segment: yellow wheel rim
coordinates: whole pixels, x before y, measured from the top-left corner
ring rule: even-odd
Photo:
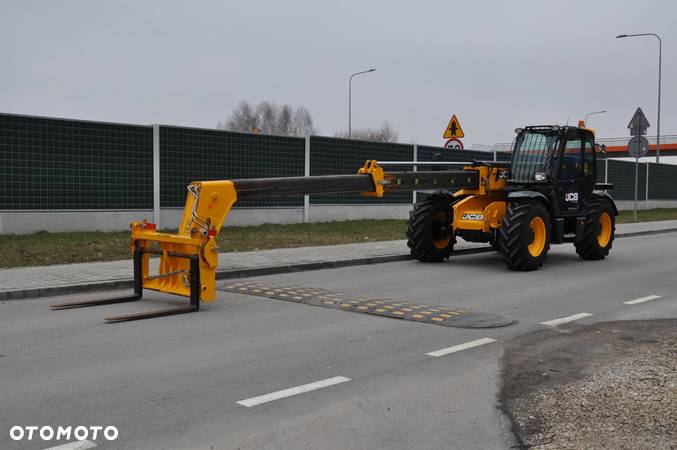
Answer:
[[[451,235],[449,234],[439,236],[435,236],[435,233],[433,233],[433,245],[438,249],[442,250],[446,249],[449,245],[451,240]],[[434,216],[434,220],[437,226],[444,226],[447,219],[447,213],[440,211]]]
[[[603,212],[599,218],[599,233],[597,237],[598,244],[602,247],[606,247],[611,239],[612,225],[612,221],[610,216],[607,212]]]
[[[531,256],[536,257],[540,256],[543,251],[545,247],[546,241],[546,229],[544,221],[541,217],[534,217],[530,223],[530,227],[533,233],[533,238],[532,242],[528,246],[528,250]]]

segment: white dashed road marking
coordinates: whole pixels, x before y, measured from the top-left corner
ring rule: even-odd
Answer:
[[[628,301],[622,303],[629,305],[632,305],[642,303],[661,298],[661,296],[657,295],[648,295],[650,296],[643,297]]]
[[[243,406],[250,407],[276,400],[327,387],[349,381],[351,379],[341,376],[330,378],[307,384],[290,388],[251,398],[239,401],[236,402]]]
[[[75,441],[63,445],[51,447],[44,450],[82,450],[89,449],[97,447],[96,443],[88,440],[83,440],[79,441]]]
[[[497,340],[490,338],[483,338],[477,340],[442,349],[427,353],[425,354],[429,356],[438,357],[472,348],[491,343]]]
[[[579,313],[571,316],[555,319],[548,321],[541,322],[540,321],[541,325],[550,326],[557,326],[562,324],[571,322],[582,319],[587,317],[594,316],[590,313]]]

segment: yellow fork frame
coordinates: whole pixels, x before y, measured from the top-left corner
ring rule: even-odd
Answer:
[[[143,222],[133,222],[131,226],[132,252],[140,248],[143,252],[141,272],[143,288],[187,297],[191,297],[190,276],[190,257],[199,257],[199,299],[207,302],[215,300],[216,294],[215,286],[217,262],[217,251],[216,238],[220,229],[230,210],[238,198],[232,181],[208,181],[191,183],[179,229],[176,234],[156,232],[154,225]],[[149,254],[160,254],[159,274],[151,275],[149,269]]]

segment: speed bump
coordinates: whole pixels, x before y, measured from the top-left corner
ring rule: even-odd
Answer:
[[[511,324],[514,320],[497,314],[476,312],[467,308],[454,308],[446,306],[437,306],[401,300],[366,298],[339,292],[334,292],[319,288],[296,286],[278,286],[255,280],[249,281],[228,281],[219,284],[218,289],[222,291],[238,293],[286,301],[374,315],[418,322],[452,327],[475,328],[486,328],[506,326]]]

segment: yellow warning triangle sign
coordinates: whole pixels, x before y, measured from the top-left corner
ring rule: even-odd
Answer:
[[[455,113],[450,120],[444,132],[443,137],[447,139],[456,138],[461,138],[465,136],[463,131],[457,118]]]

